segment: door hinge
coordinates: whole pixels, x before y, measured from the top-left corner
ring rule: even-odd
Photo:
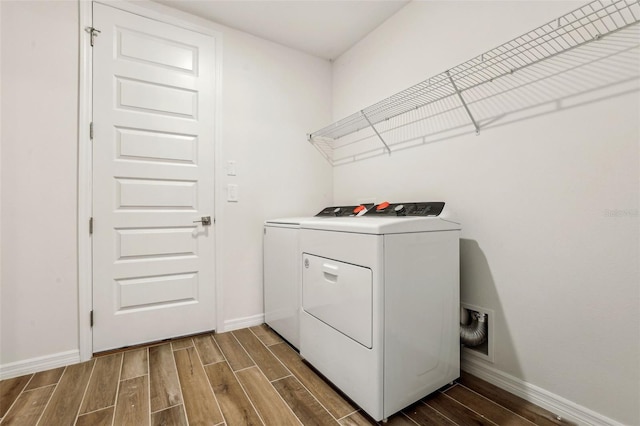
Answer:
[[[90,136],[90,140],[93,140],[94,136],[94,131],[93,122],[90,122],[89,129]]]
[[[89,233],[92,234],[93,234],[93,218],[92,216],[89,220]]]
[[[95,37],[96,37],[102,32],[93,27],[87,27],[86,26],[85,31],[90,34],[90,45],[93,46],[94,46]]]
[[[90,311],[90,327],[93,327],[94,325],[94,311],[92,311],[94,310]]]

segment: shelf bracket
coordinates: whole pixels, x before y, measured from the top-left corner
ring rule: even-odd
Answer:
[[[479,134],[480,130],[479,126],[475,120],[468,106],[463,97],[461,92],[458,88],[450,74],[450,73],[447,69],[446,74],[450,81],[463,106],[465,109],[469,117],[472,122],[477,134]]]
[[[381,141],[389,155],[391,154],[391,151],[389,147],[380,134],[364,112],[364,110],[359,111],[365,119],[369,125],[373,130]]]

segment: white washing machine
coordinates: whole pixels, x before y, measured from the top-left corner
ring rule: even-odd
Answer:
[[[267,220],[264,225],[263,256],[264,303],[265,321],[269,326],[296,348],[300,348],[299,329],[299,315],[301,295],[300,288],[301,277],[300,272],[299,232],[300,224],[304,221],[316,218],[339,217],[348,217],[366,213],[366,206],[334,206],[325,208],[314,217],[302,217]]]
[[[383,203],[360,218],[347,220],[341,218],[302,221],[300,232],[300,249],[302,253],[302,308],[300,316],[300,350],[303,357],[377,421],[384,419],[459,377],[459,234],[461,228],[441,202],[395,204]]]

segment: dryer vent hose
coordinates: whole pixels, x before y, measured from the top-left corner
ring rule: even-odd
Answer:
[[[477,312],[471,312],[471,324],[460,324],[460,340],[463,345],[470,347],[478,346],[487,340],[487,327],[486,314],[482,314]]]

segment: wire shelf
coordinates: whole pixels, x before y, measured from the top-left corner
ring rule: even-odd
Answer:
[[[451,97],[457,98],[466,111],[468,117],[478,133],[480,129],[465,101],[463,93],[521,70],[595,41],[640,22],[640,0],[595,0],[558,18],[450,69],[429,78],[411,87],[308,135],[308,139],[330,163],[334,164],[334,152],[337,140],[362,130],[372,131],[383,144],[386,152],[391,153],[391,150],[375,126],[379,124]]]

